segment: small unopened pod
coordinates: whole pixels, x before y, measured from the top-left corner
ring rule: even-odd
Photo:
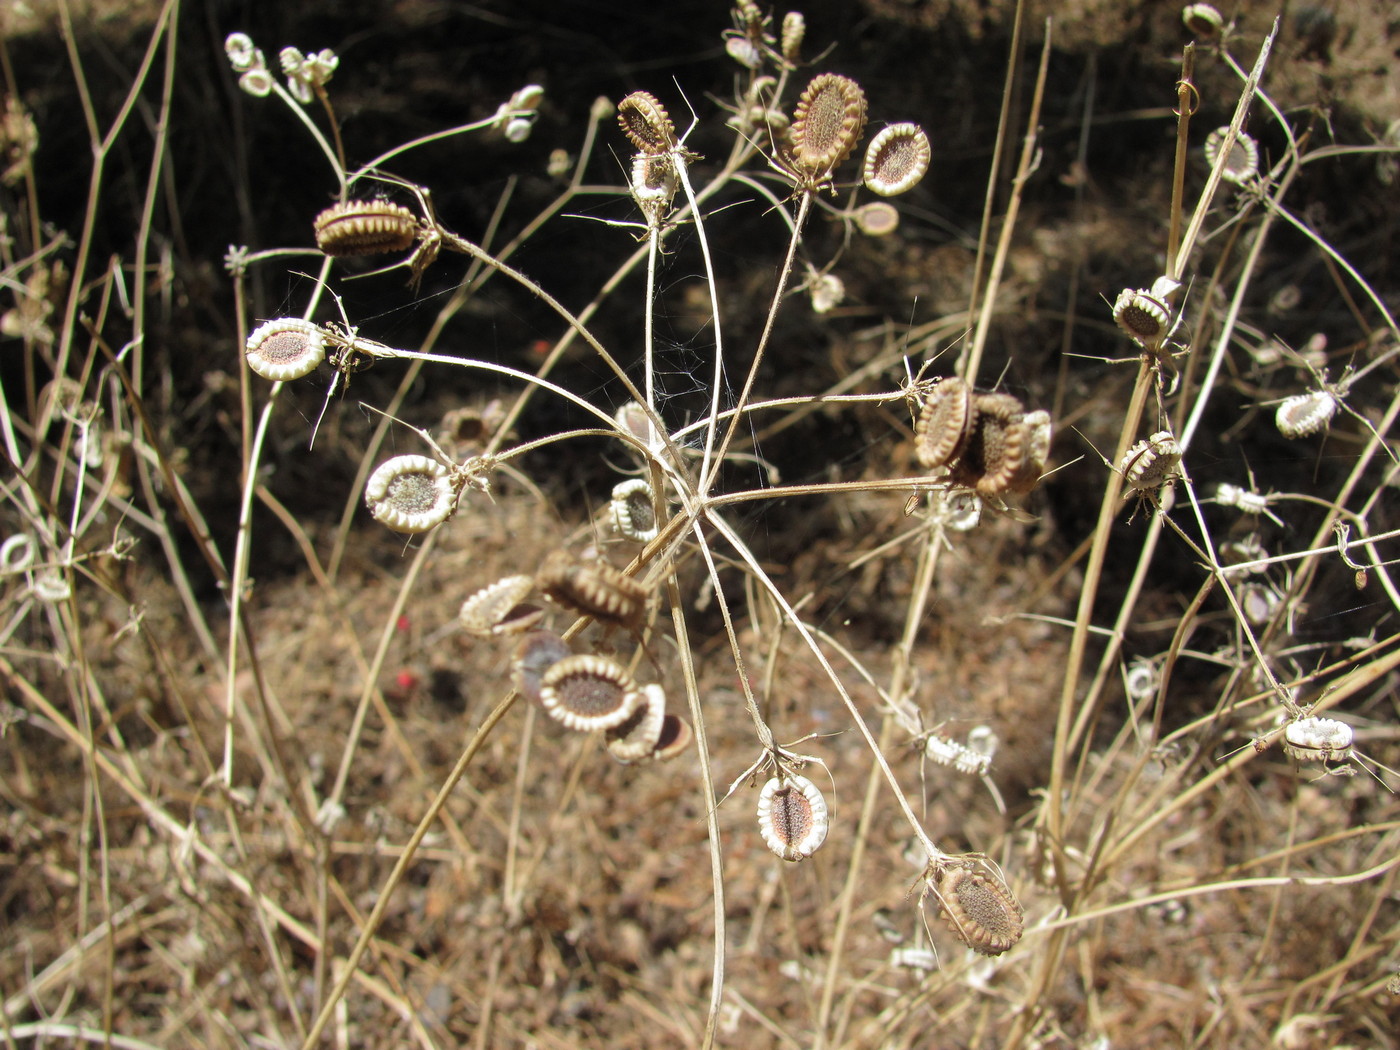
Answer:
[[[469,633],[480,636],[515,634],[530,629],[542,619],[545,610],[526,601],[534,587],[534,578],[529,575],[512,575],[499,580],[479,590],[465,600],[459,612],[459,623]]]
[[[606,731],[607,748],[612,756],[625,764],[651,759],[660,741],[666,717],[666,699],[664,689],[659,685],[654,683],[641,687],[642,700],[627,720]]]
[[[282,382],[300,378],[311,373],[325,357],[326,351],[325,335],[320,328],[311,322],[296,318],[280,318],[265,322],[250,334],[246,343],[246,359],[250,369],[258,375],[271,381]]]
[[[1016,944],[1023,936],[1024,922],[1022,909],[1012,892],[992,875],[976,869],[969,864],[955,861],[937,865],[930,877],[950,929],[969,947],[981,954],[989,956],[1000,955]]]
[[[448,469],[434,460],[420,455],[403,455],[388,460],[375,470],[366,484],[366,502],[373,516],[394,531],[413,534],[429,531],[447,519],[453,510],[455,497]]]
[[[1286,754],[1299,761],[1347,762],[1352,756],[1353,729],[1346,723],[1335,719],[1320,717],[1309,717],[1290,722],[1286,727],[1283,736],[1283,749]]]
[[[418,224],[414,215],[406,208],[383,200],[365,201],[353,200],[334,205],[321,212],[313,222],[317,247],[327,256],[338,257],[376,254],[403,251],[413,245],[418,233]]]
[[[824,842],[829,827],[828,810],[824,797],[810,780],[799,775],[787,775],[769,779],[761,791],[757,809],[759,829],[765,844],[776,856],[795,863],[811,856]]]
[[[570,729],[581,731],[608,730],[626,723],[644,698],[641,690],[625,669],[611,660],[592,654],[579,654],[562,659],[547,669],[541,679],[540,699],[546,712]]]
[[[912,123],[900,123],[886,127],[871,140],[866,150],[863,167],[863,180],[867,188],[878,195],[887,197],[903,193],[917,185],[927,171],[931,155],[929,140],[921,127]]]

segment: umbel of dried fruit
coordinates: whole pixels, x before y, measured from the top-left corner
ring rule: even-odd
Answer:
[[[915,427],[916,453],[922,465],[931,470],[947,466],[952,484],[974,490],[984,498],[1029,492],[1043,474],[1051,443],[1050,415],[1042,411],[1026,413],[1021,402],[1009,394],[975,394],[965,381],[955,376],[939,381],[925,398]]]
[[[1283,749],[1286,754],[1299,761],[1320,760],[1324,762],[1347,762],[1352,756],[1353,731],[1351,726],[1339,720],[1321,717],[1309,717],[1290,722],[1285,728],[1283,739]]]
[[[862,134],[866,117],[866,99],[860,86],[849,78],[834,74],[820,74],[811,80],[799,99],[789,132],[792,148],[788,161],[800,188],[811,191],[825,184],[836,167],[852,153]]]
[[[300,378],[311,373],[325,357],[327,344],[324,333],[319,327],[307,321],[295,318],[281,318],[265,322],[251,333],[246,342],[246,359],[251,370],[262,377],[278,383]]]
[[[647,591],[641,583],[602,561],[581,562],[562,551],[555,551],[545,558],[536,575],[536,582],[541,591],[554,600],[601,622],[633,629],[639,627],[646,610]]]
[[[318,249],[328,256],[339,257],[385,253],[407,250],[414,242],[418,232],[418,224],[413,214],[404,207],[382,200],[361,201],[353,200],[334,205],[321,212],[313,222]]]
[[[757,809],[759,828],[765,844],[774,854],[787,861],[800,861],[812,855],[824,843],[829,823],[825,799],[810,779],[797,775],[785,775],[769,779],[762,789]]]
[[[929,878],[932,888],[936,890],[943,914],[950,928],[968,947],[981,954],[989,956],[1000,955],[1015,945],[1024,934],[1023,913],[1019,903],[1009,889],[990,873],[979,870],[967,861],[945,861],[934,866]]]

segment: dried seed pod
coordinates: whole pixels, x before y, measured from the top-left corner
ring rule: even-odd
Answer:
[[[973,488],[983,498],[1000,496],[1010,491],[1013,481],[1021,477],[1027,467],[1031,430],[1023,421],[1023,406],[1019,400],[1009,394],[979,394],[974,397],[975,422],[965,448],[951,472],[951,479],[954,484]]]
[[[1286,727],[1283,736],[1283,749],[1286,754],[1298,761],[1320,760],[1326,763],[1348,761],[1352,756],[1353,729],[1347,724],[1335,719],[1319,717],[1309,717],[1290,722]]]
[[[610,510],[614,526],[619,533],[625,537],[640,542],[648,542],[658,535],[658,525],[653,503],[653,492],[650,484],[642,478],[635,478],[620,483],[613,488]]]
[[[662,732],[666,716],[664,691],[660,685],[652,683],[641,687],[642,700],[626,721],[606,731],[606,741],[609,752],[619,761],[628,764],[651,758],[661,740]]]
[[[1022,465],[1014,472],[1007,485],[1007,492],[1022,494],[1032,491],[1044,474],[1049,455],[1053,432],[1050,414],[1042,409],[1023,414],[1019,422],[1025,429],[1024,455]]]
[[[1170,334],[1171,314],[1166,302],[1145,290],[1123,289],[1115,300],[1113,311],[1115,323],[1127,334],[1146,348],[1152,350],[1158,349]]]
[[[326,255],[334,257],[365,255],[404,251],[414,243],[419,230],[417,219],[407,208],[382,200],[353,200],[333,205],[320,213],[313,222],[317,247]]]
[[[569,728],[581,731],[606,730],[625,723],[643,700],[642,692],[627,671],[615,662],[593,654],[581,654],[566,657],[550,666],[541,676],[540,701],[546,712]]]
[[[619,625],[635,631],[640,625],[646,610],[647,591],[641,583],[603,562],[580,563],[563,551],[556,551],[545,558],[536,575],[537,586],[553,600],[604,623]]]
[[[878,237],[890,235],[899,227],[899,213],[895,207],[883,201],[874,201],[856,208],[852,214],[852,218],[857,228],[867,236]]]
[[[644,91],[637,91],[628,95],[618,104],[617,111],[619,122],[623,131],[638,151],[650,155],[665,154],[677,148],[678,142],[673,124],[666,110],[654,96]]]
[[[1245,618],[1252,625],[1259,626],[1270,622],[1282,603],[1282,596],[1276,588],[1266,582],[1250,581],[1241,585],[1239,589],[1239,602]]]
[[[758,70],[762,64],[762,54],[754,42],[744,36],[731,36],[725,40],[725,48],[728,55],[741,66],[751,70]]]
[[[929,469],[946,466],[958,458],[966,445],[976,418],[972,388],[959,377],[954,376],[940,380],[925,398],[915,428],[916,454],[922,466]]]
[[[327,346],[324,332],[311,322],[294,318],[282,318],[265,322],[250,334],[246,343],[246,359],[250,369],[263,378],[278,382],[296,379],[311,373],[325,357]]]
[[[1224,19],[1215,7],[1206,3],[1191,3],[1182,10],[1182,21],[1186,28],[1196,36],[1205,39],[1213,38],[1220,33],[1224,25]]]
[[[845,299],[845,284],[837,275],[828,273],[819,276],[809,282],[808,288],[814,312],[820,315],[828,314]]]
[[[693,740],[693,733],[687,721],[672,713],[667,713],[664,719],[659,739],[650,757],[654,761],[668,761],[682,755]]]
[[[660,437],[646,408],[637,401],[628,401],[616,412],[614,419],[620,429],[635,438],[648,448],[654,448],[660,446]]]
[[[991,758],[990,754],[984,754],[950,738],[935,734],[929,737],[925,743],[925,757],[930,761],[951,767],[957,771],[971,775],[984,775],[988,772]]]
[[[1125,454],[1119,468],[1126,482],[1131,489],[1143,491],[1156,488],[1175,476],[1182,457],[1180,445],[1169,431],[1161,430],[1136,443]]]
[[[1283,436],[1294,439],[1312,435],[1326,429],[1337,408],[1336,398],[1328,391],[1314,391],[1288,398],[1279,405],[1276,411],[1276,426]]]
[[[639,152],[634,158],[630,183],[632,196],[650,225],[660,224],[670,210],[672,201],[678,185],[673,160],[668,154],[653,155]]]
[[[1161,676],[1156,664],[1151,660],[1137,659],[1130,664],[1124,676],[1125,691],[1129,699],[1135,702],[1141,702],[1155,695],[1159,687]]]
[[[1240,130],[1223,164],[1220,175],[1223,180],[1241,186],[1253,179],[1258,173],[1259,156],[1257,143],[1252,137]],[[1228,126],[1214,129],[1206,138],[1204,149],[1207,162],[1213,169],[1219,160],[1222,148],[1228,133]]]
[[[797,102],[790,131],[793,164],[807,188],[811,188],[825,181],[837,165],[850,155],[861,137],[866,117],[866,101],[863,91],[853,79],[834,74],[820,74],[811,80]]]
[[[759,828],[765,844],[774,854],[787,861],[800,861],[811,855],[823,844],[828,828],[828,812],[824,797],[810,780],[797,774],[768,779],[761,792],[757,810]]]
[[[1001,955],[1020,940],[1024,931],[1022,909],[1011,891],[991,874],[977,870],[967,863],[943,862],[934,868],[931,879],[938,892],[944,916],[950,928],[969,947],[981,954],[989,956]]]
[[[541,703],[542,677],[549,668],[572,654],[569,647],[560,636],[550,631],[534,631],[524,636],[516,647],[513,665],[514,684],[518,692],[534,703]]]
[[[800,51],[805,35],[806,26],[805,19],[802,13],[797,11],[790,11],[784,16],[781,27],[780,45],[782,57],[789,63],[796,64],[799,60]]]
[[[422,533],[434,528],[449,517],[455,505],[455,497],[448,469],[433,459],[419,455],[402,455],[391,459],[380,465],[370,477],[366,485],[366,502],[373,517],[393,530],[406,533]]]
[[[873,138],[867,147],[863,167],[863,181],[867,188],[881,196],[893,196],[909,190],[922,179],[929,165],[931,153],[928,137],[921,127],[912,123],[900,123],[886,127]]]
[[[544,610],[525,601],[534,587],[534,578],[529,575],[512,575],[499,580],[481,589],[466,599],[460,609],[458,619],[463,629],[472,634],[482,636],[520,633],[533,627],[543,618]]]

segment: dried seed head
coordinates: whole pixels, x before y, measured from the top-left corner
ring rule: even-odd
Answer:
[[[661,738],[666,716],[665,707],[665,693],[661,686],[655,683],[642,686],[642,700],[627,720],[606,731],[607,750],[619,761],[628,764],[652,758]]]
[[[968,441],[976,416],[971,387],[961,378],[955,376],[943,379],[936,384],[924,400],[915,428],[916,454],[922,466],[932,469],[948,465],[960,456]]]
[[[761,792],[757,810],[759,827],[765,844],[774,854],[787,861],[802,861],[822,845],[828,830],[828,814],[825,799],[810,780],[797,774],[768,779]]]
[[[1266,582],[1250,581],[1241,585],[1239,589],[1239,602],[1246,620],[1251,624],[1257,626],[1270,622],[1282,602],[1282,596],[1276,588]]]
[[[645,613],[647,592],[642,583],[601,561],[580,563],[563,551],[555,551],[545,558],[536,575],[537,586],[552,599],[603,623],[619,625],[631,629],[638,629]]]
[[[949,926],[968,947],[981,954],[991,956],[1002,954],[1016,944],[1023,934],[1023,912],[1011,891],[992,875],[960,863],[944,863],[934,870],[932,879],[938,890],[943,912]]]
[[[1215,7],[1206,3],[1191,3],[1182,10],[1182,21],[1186,28],[1197,37],[1208,39],[1218,35],[1224,26],[1224,19]]]
[[[651,485],[643,479],[635,478],[620,483],[613,488],[610,510],[614,526],[621,535],[639,542],[648,542],[658,535],[657,520],[652,501],[653,495]]]
[[[1027,467],[1031,431],[1023,421],[1023,406],[1019,400],[1009,394],[979,394],[974,397],[975,421],[963,453],[953,468],[951,478],[954,484],[974,488],[982,498],[1000,496],[1010,491],[1013,482],[1031,469]]]
[[[1014,472],[1007,485],[1007,491],[1020,494],[1028,493],[1037,485],[1044,474],[1049,455],[1053,432],[1050,414],[1042,409],[1023,414],[1019,424],[1025,428],[1024,456],[1021,466]]]
[[[648,448],[656,448],[660,446],[660,438],[646,408],[637,401],[628,401],[616,412],[614,419],[621,430],[635,438]]]
[[[731,36],[725,40],[725,49],[729,56],[740,65],[751,70],[758,70],[762,64],[762,54],[753,41],[744,36]]]
[[[674,126],[666,110],[655,97],[645,91],[637,91],[627,96],[618,104],[617,111],[621,128],[638,151],[651,155],[665,154],[679,146]]]
[[[872,139],[866,150],[863,167],[863,181],[871,191],[881,196],[893,196],[909,190],[922,179],[929,165],[931,152],[928,138],[922,128],[912,123],[898,123],[885,128]]]
[[[571,655],[571,650],[558,634],[548,631],[534,631],[524,636],[516,648],[513,663],[514,684],[518,692],[534,703],[541,703],[542,676],[552,666]]]
[[[1160,683],[1160,674],[1155,663],[1151,660],[1137,659],[1130,664],[1124,676],[1125,691],[1129,699],[1135,702],[1140,702],[1155,695]]]
[[[989,770],[991,755],[983,753],[950,738],[935,734],[929,737],[925,743],[925,758],[938,764],[949,766],[960,772],[972,775],[985,775]]]
[[[639,688],[624,668],[612,661],[592,654],[580,654],[566,657],[555,663],[544,672],[541,679],[540,700],[546,712],[569,728],[581,731],[606,730],[625,723],[643,699]]]
[[[688,722],[675,714],[667,713],[664,720],[660,737],[651,757],[655,761],[668,761],[682,755],[690,745],[693,738],[693,733]]]
[[[841,279],[834,274],[829,273],[818,276],[810,282],[808,288],[814,312],[820,315],[827,314],[845,299],[845,287]]]
[[[1294,439],[1312,435],[1326,429],[1337,408],[1336,398],[1327,391],[1314,391],[1309,393],[1290,397],[1279,405],[1276,412],[1276,424],[1279,431],[1287,438]]]
[[[790,131],[793,164],[809,187],[824,182],[838,164],[851,154],[861,136],[866,118],[866,101],[863,91],[854,80],[835,74],[820,74],[811,81],[800,97],[795,110]]]
[[[1251,180],[1257,175],[1259,161],[1258,146],[1254,139],[1240,130],[1223,163],[1220,178],[1235,185],[1242,185]],[[1229,129],[1223,126],[1214,130],[1207,136],[1204,147],[1207,162],[1213,169],[1220,159],[1221,151]]]
[[[1125,454],[1119,468],[1130,489],[1143,490],[1155,489],[1175,476],[1182,457],[1180,445],[1169,431],[1161,430],[1136,443]]]
[[[465,600],[459,612],[458,619],[463,629],[472,634],[483,636],[520,633],[536,625],[543,617],[544,609],[524,602],[534,588],[534,577],[527,575],[512,575],[499,580],[476,592]]]
[[[1113,311],[1114,320],[1124,332],[1148,349],[1156,349],[1164,342],[1170,331],[1171,315],[1166,303],[1146,290],[1123,289],[1115,300]]]
[[[334,257],[365,255],[403,251],[413,245],[419,231],[417,220],[407,208],[383,200],[361,201],[352,200],[334,205],[321,212],[314,221],[315,236],[318,248],[326,255]]]
[[[1283,736],[1283,749],[1286,754],[1299,761],[1319,760],[1325,762],[1345,762],[1352,757],[1353,730],[1348,724],[1334,719],[1319,717],[1309,717],[1290,722],[1286,727]]]
[[[883,201],[876,201],[865,204],[853,211],[852,218],[857,228],[867,236],[880,237],[893,233],[899,225],[899,213],[895,207]]]
[[[670,155],[638,153],[634,158],[630,183],[632,196],[650,225],[659,225],[668,213],[678,184],[674,164]]]
[[[455,496],[447,468],[434,460],[420,455],[403,455],[391,459],[380,465],[370,477],[366,485],[366,502],[373,517],[393,530],[406,533],[422,533],[434,528],[449,517],[455,505]]]
[[[806,29],[805,18],[801,12],[791,11],[784,16],[781,28],[781,52],[784,59],[789,63],[796,64],[799,60],[800,52]]]
[[[326,337],[319,327],[307,321],[294,318],[282,318],[265,322],[250,334],[246,343],[246,359],[249,366],[256,374],[272,381],[281,382],[303,377],[313,371],[326,356]]]

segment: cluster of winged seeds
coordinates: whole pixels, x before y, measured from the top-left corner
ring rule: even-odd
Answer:
[[[966,381],[952,376],[936,383],[924,398],[915,427],[916,454],[921,464],[930,470],[946,469],[951,485],[971,489],[983,498],[1028,493],[1043,475],[1051,441],[1051,421],[1048,413],[1042,410],[1027,412],[1017,397],[1001,393],[976,393]]]

